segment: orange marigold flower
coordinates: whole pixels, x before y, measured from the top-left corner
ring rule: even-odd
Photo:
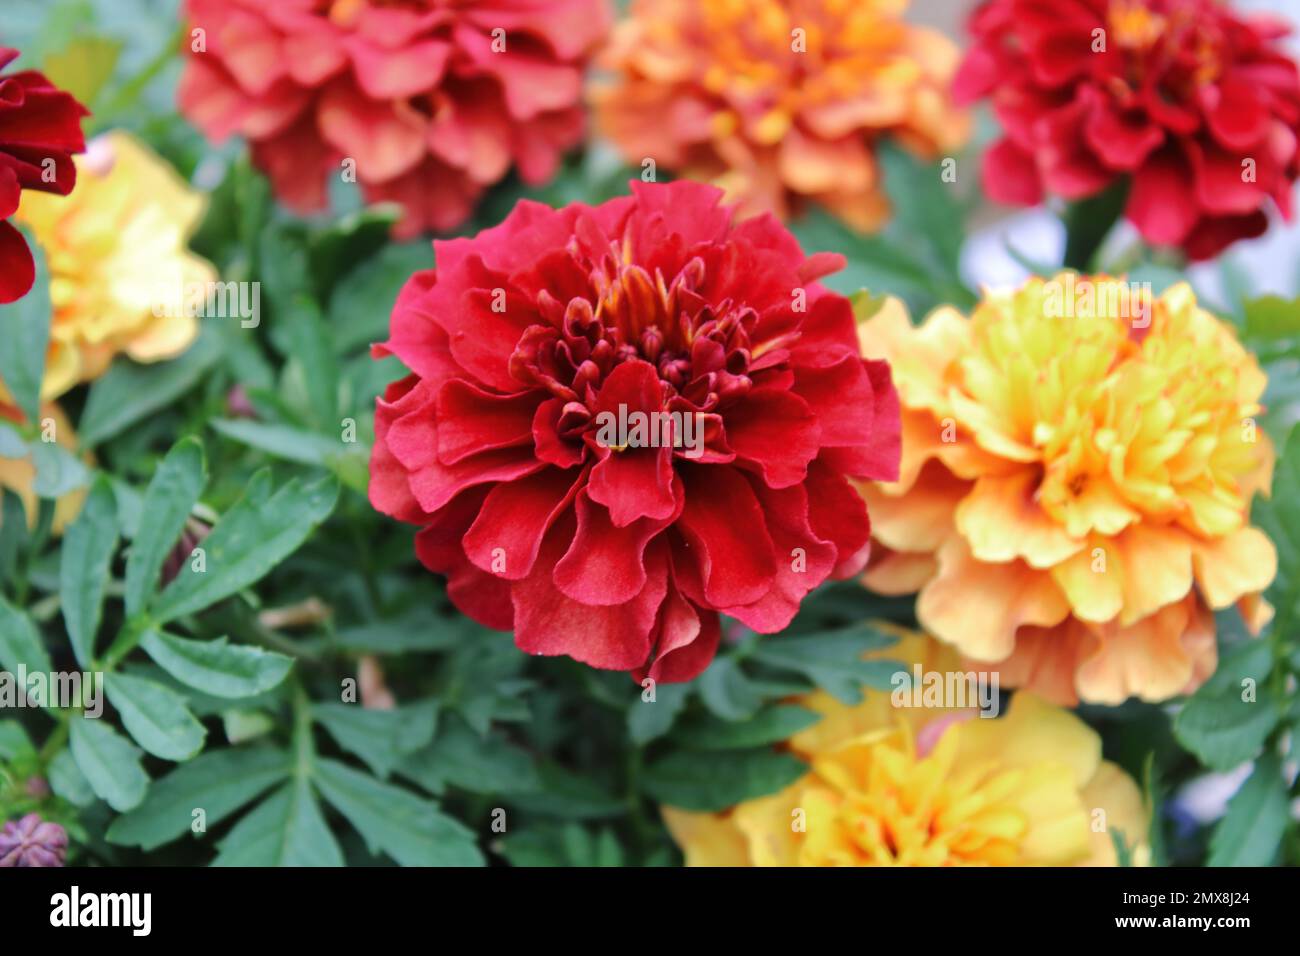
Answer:
[[[960,145],[967,137],[968,121],[951,106],[947,90],[959,60],[955,47],[940,34],[902,22],[907,0],[636,0],[629,18],[617,26],[605,63],[614,76],[594,89],[593,97],[603,129],[634,163],[649,159],[680,175],[716,182],[747,212],[772,211],[784,218],[811,199],[860,229],[876,229],[889,215],[873,150],[876,139],[888,133],[927,158]]]
[[[903,457],[899,483],[865,485],[876,546],[863,581],[886,594],[919,590],[917,613],[923,627],[973,660],[998,664],[1004,683],[1029,687],[1058,703],[1163,700],[1198,687],[1216,667],[1214,611],[1238,604],[1253,630],[1272,612],[1259,596],[1277,572],[1274,544],[1248,520],[1251,497],[1270,487],[1274,450],[1256,421],[1267,378],[1227,325],[1199,306],[1189,286],[1180,283],[1157,297],[1141,284],[1063,274],[1050,281],[1034,279],[1018,290],[988,294],[969,318],[943,307],[916,328],[893,299],[859,325],[864,352],[891,361],[903,406]]]
[[[666,807],[662,816],[691,866],[1115,866],[1118,841],[1126,846],[1135,864],[1147,863],[1146,810],[1135,782],[1116,765],[1101,760],[1100,737],[1077,717],[1026,692],[1017,693],[1007,714],[989,720],[968,709],[895,706],[891,693],[868,691],[861,705],[847,706],[819,690],[801,703],[823,715],[820,721],[787,741],[790,749],[810,763],[810,772],[777,794],[745,802],[721,814],[693,813]],[[925,672],[947,674],[960,667],[957,653],[919,634],[909,633],[885,655],[920,665]]]

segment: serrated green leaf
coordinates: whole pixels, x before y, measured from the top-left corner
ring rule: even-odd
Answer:
[[[30,673],[51,673],[52,664],[38,632],[27,615],[15,608],[0,593],[0,668],[15,673],[21,665]]]
[[[436,701],[427,701],[391,710],[366,709],[356,704],[329,703],[315,705],[312,709],[313,717],[326,728],[342,747],[360,757],[379,776],[388,777],[405,756],[429,744],[434,735],[438,710]]]
[[[724,720],[739,721],[749,719],[764,703],[763,694],[751,684],[734,657],[718,656],[696,680],[701,700],[709,710]]]
[[[67,530],[61,551],[60,596],[63,617],[76,659],[84,667],[89,667],[95,652],[94,645],[102,615],[103,603],[110,575],[110,567],[118,542],[116,499],[110,482],[104,475],[95,481],[76,519]]]
[[[212,863],[213,867],[338,867],[344,865],[343,855],[306,780],[300,779],[286,785],[268,798],[237,824],[220,844],[220,853]]]
[[[865,626],[803,635],[785,635],[765,639],[759,642],[752,653],[752,659],[775,668],[792,671],[806,676],[812,683],[847,704],[860,703],[862,688],[889,689],[892,675],[902,667],[897,661],[880,659],[862,660],[863,654],[892,646],[896,639]]]
[[[1188,699],[1174,721],[1173,730],[1180,744],[1209,768],[1226,771],[1254,757],[1278,722],[1280,715],[1276,700],[1265,682],[1272,668],[1271,649],[1267,640],[1250,640],[1225,652],[1213,677]],[[1253,681],[1254,696],[1248,695],[1242,681]]]
[[[254,647],[228,644],[226,637],[206,641],[185,639],[152,629],[144,635],[140,644],[159,666],[181,683],[213,696],[231,699],[250,697],[268,690],[281,683],[293,665],[293,658]]]
[[[270,496],[270,475],[265,470],[254,477],[245,495],[226,513],[203,542],[207,569],[198,572],[188,563],[157,600],[150,616],[159,624],[205,608],[255,583],[294,551],[333,510],[338,494],[338,483],[331,477],[306,485],[295,478]]]
[[[716,752],[677,751],[651,764],[645,771],[644,786],[647,793],[659,802],[683,809],[704,812],[717,812],[747,800],[776,793],[802,776],[808,769],[804,763],[788,753],[778,753],[769,749]]]
[[[179,357],[165,362],[142,365],[121,357],[92,385],[78,429],[83,446],[95,446],[118,434],[133,424],[173,402],[196,385],[208,368],[220,357],[221,351],[217,335],[205,329],[191,347]]]
[[[382,782],[335,761],[319,760],[315,766],[314,781],[325,799],[349,820],[360,833],[373,852],[382,850],[403,866],[479,866],[485,862],[475,842],[473,833],[456,820],[443,814],[434,802],[422,799],[404,789]]]
[[[144,609],[150,595],[158,585],[159,575],[168,555],[182,534],[187,520],[206,482],[206,469],[202,447],[196,439],[186,438],[174,445],[158,465],[145,493],[139,526],[129,552],[125,580],[125,602],[128,615],[135,615]]]
[[[187,761],[201,750],[206,736],[206,730],[189,711],[184,699],[166,687],[148,680],[120,673],[108,673],[104,680],[109,700],[120,713],[124,726],[138,744],[153,755],[173,761]]]
[[[0,376],[18,408],[22,410],[29,424],[34,424],[40,420],[40,395],[45,366],[52,314],[49,275],[44,254],[40,246],[24,231],[22,239],[30,247],[35,266],[35,278],[31,290],[17,301],[0,306]]]
[[[1271,865],[1277,857],[1283,834],[1289,821],[1287,786],[1278,757],[1268,753],[1258,761],[1251,775],[1229,802],[1227,814],[1218,824],[1212,836],[1207,867]]]
[[[150,781],[140,762],[140,752],[103,720],[86,718],[78,715],[70,719],[70,748],[77,766],[97,795],[120,813],[124,813],[139,805],[144,797]]]
[[[474,732],[461,719],[453,718],[444,722],[432,744],[404,757],[399,768],[399,774],[418,783],[433,794],[441,793],[448,783],[473,793],[490,794],[511,794],[535,791],[541,783],[533,759],[529,753],[494,734],[483,737]]]
[[[140,847],[146,851],[169,842],[191,831],[196,808],[204,811],[206,825],[211,828],[289,775],[291,768],[290,757],[283,752],[264,747],[251,749],[231,748],[204,753],[154,782],[145,801],[132,811],[118,818],[108,830],[107,839],[113,843]]]

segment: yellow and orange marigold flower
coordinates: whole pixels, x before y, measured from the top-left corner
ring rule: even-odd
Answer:
[[[199,330],[193,311],[183,307],[187,290],[216,280],[212,264],[187,251],[187,243],[203,215],[206,199],[182,180],[168,164],[127,133],[114,131],[91,144],[88,154],[77,157],[78,184],[67,198],[36,193],[25,196],[15,220],[29,228],[43,249],[49,269],[53,317],[42,396],[50,399],[102,374],[116,355],[123,353],[142,363],[175,357],[191,345]]]
[[[699,814],[664,807],[664,819],[691,866],[793,866],[1116,865],[1116,835],[1131,852],[1134,863],[1147,862],[1146,813],[1137,786],[1120,768],[1101,759],[1100,737],[1078,718],[1025,691],[1016,694],[1007,713],[994,719],[952,709],[894,707],[890,693],[868,691],[862,704],[848,707],[821,691],[802,701],[824,717],[788,741],[789,748],[810,763],[809,773],[779,793],[744,803],[721,814]],[[886,654],[940,673],[960,668],[957,653],[919,634],[909,634]]]
[[[959,58],[955,47],[942,35],[901,21],[908,0],[638,0],[616,31],[604,63],[613,77],[595,88],[593,97],[603,129],[633,163],[648,159],[674,173],[715,182],[747,212],[772,211],[784,217],[811,199],[860,229],[873,229],[889,215],[874,153],[876,138],[889,134],[928,158],[962,144],[968,132],[965,117],[952,108],[947,91]]]
[[[1142,285],[1066,273],[1050,281],[1034,279],[1018,290],[988,294],[969,318],[944,307],[913,328],[902,306],[892,299],[859,326],[865,354],[890,359],[903,405],[903,457],[899,483],[865,485],[876,546],[864,583],[884,593],[919,592],[917,610],[922,626],[973,660],[999,666],[1004,684],[1028,687],[1058,703],[1163,700],[1197,687],[1216,667],[1214,611],[1238,604],[1252,629],[1261,625],[1271,611],[1259,596],[1276,574],[1276,549],[1248,520],[1251,496],[1270,487],[1274,451],[1255,421],[1267,378],[1227,325],[1200,307],[1186,283],[1153,297]]]

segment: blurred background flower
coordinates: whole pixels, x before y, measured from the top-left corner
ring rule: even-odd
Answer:
[[[931,160],[965,143],[967,119],[951,105],[947,90],[959,56],[953,43],[938,33],[903,21],[906,0],[637,0],[617,29],[603,63],[613,74],[594,85],[592,96],[601,127],[634,165],[649,159],[670,173],[715,182],[747,213],[771,211],[784,219],[814,201],[859,229],[876,229],[890,214],[874,149],[879,138],[891,137]]]
[[[178,94],[181,111],[215,141],[239,133],[250,142],[255,162],[270,178],[280,200],[301,213],[325,209],[329,177],[359,183],[368,202],[392,201],[402,206],[399,236],[454,228],[467,218],[485,189],[503,179],[513,166],[528,184],[544,183],[555,173],[563,151],[579,143],[585,126],[580,94],[585,59],[607,30],[611,19],[605,0],[493,0],[469,5],[443,0],[397,5],[374,0],[279,0],[187,0],[189,56]]]
[[[24,200],[16,220],[29,228],[45,252],[51,277],[50,294],[54,310],[42,396],[50,399],[102,374],[116,355],[124,353],[137,362],[153,362],[177,356],[191,344],[198,333],[198,319],[187,307],[187,291],[202,290],[218,277],[213,265],[187,250],[187,242],[198,225],[207,203],[204,195],[190,188],[163,159],[131,135],[117,130],[93,141],[87,154],[77,160],[80,176],[78,186],[67,198],[36,194]]]

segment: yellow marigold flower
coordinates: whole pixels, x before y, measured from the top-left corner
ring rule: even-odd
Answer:
[[[802,703],[824,715],[821,721],[787,741],[790,749],[810,763],[810,772],[780,793],[744,803],[721,814],[699,814],[664,807],[664,819],[691,866],[795,866],[1116,865],[1117,854],[1112,834],[1119,835],[1138,865],[1148,861],[1145,808],[1136,784],[1115,765],[1101,760],[1100,738],[1078,718],[1025,691],[1016,694],[1007,713],[992,719],[950,709],[894,706],[891,693],[867,691],[863,703],[850,707],[819,691]],[[886,655],[943,674],[960,668],[957,653],[919,634],[907,633]]]
[[[873,150],[877,137],[889,134],[927,158],[962,145],[968,133],[967,118],[952,107],[947,91],[959,59],[955,46],[941,34],[902,22],[907,0],[636,0],[629,18],[618,24],[604,63],[613,75],[593,88],[593,98],[602,128],[633,163],[649,158],[672,172],[717,183],[747,212],[771,211],[784,218],[807,200],[816,201],[861,230],[877,228],[889,215]]]
[[[1198,687],[1217,665],[1213,611],[1238,604],[1253,630],[1272,612],[1259,596],[1276,575],[1277,555],[1267,536],[1247,523],[1251,497],[1270,488],[1274,450],[1256,421],[1267,378],[1227,325],[1199,307],[1189,286],[1180,283],[1157,298],[1139,284],[1067,274],[987,296],[969,318],[944,307],[913,328],[901,304],[891,300],[859,326],[865,354],[890,359],[902,405],[903,451],[899,483],[865,485],[876,545],[863,581],[885,594],[919,591],[917,613],[923,627],[974,661],[998,664],[1005,684],[1028,687],[1057,703],[1163,700]]]
[[[199,329],[192,310],[172,307],[184,298],[187,289],[216,280],[211,264],[187,251],[186,245],[202,216],[206,201],[202,194],[190,188],[163,159],[125,132],[112,132],[92,143],[86,155],[77,157],[78,183],[68,198],[38,193],[24,195],[16,220],[30,228],[45,253],[50,273],[53,320],[42,396],[50,399],[102,374],[117,354],[122,353],[141,363],[176,357],[192,343]]]
[[[37,497],[33,489],[35,470],[31,456],[17,459],[0,457],[0,491],[7,489],[13,491],[22,502],[29,526],[34,526],[38,517]],[[77,445],[76,431],[61,409],[53,403],[45,403],[41,409],[42,421],[55,441],[61,446],[75,452]],[[54,533],[61,533],[64,527],[75,518],[84,500],[85,492],[83,488],[57,499],[52,526]],[[0,400],[0,422],[22,425],[25,418],[21,410]],[[0,523],[4,519],[0,513]]]

